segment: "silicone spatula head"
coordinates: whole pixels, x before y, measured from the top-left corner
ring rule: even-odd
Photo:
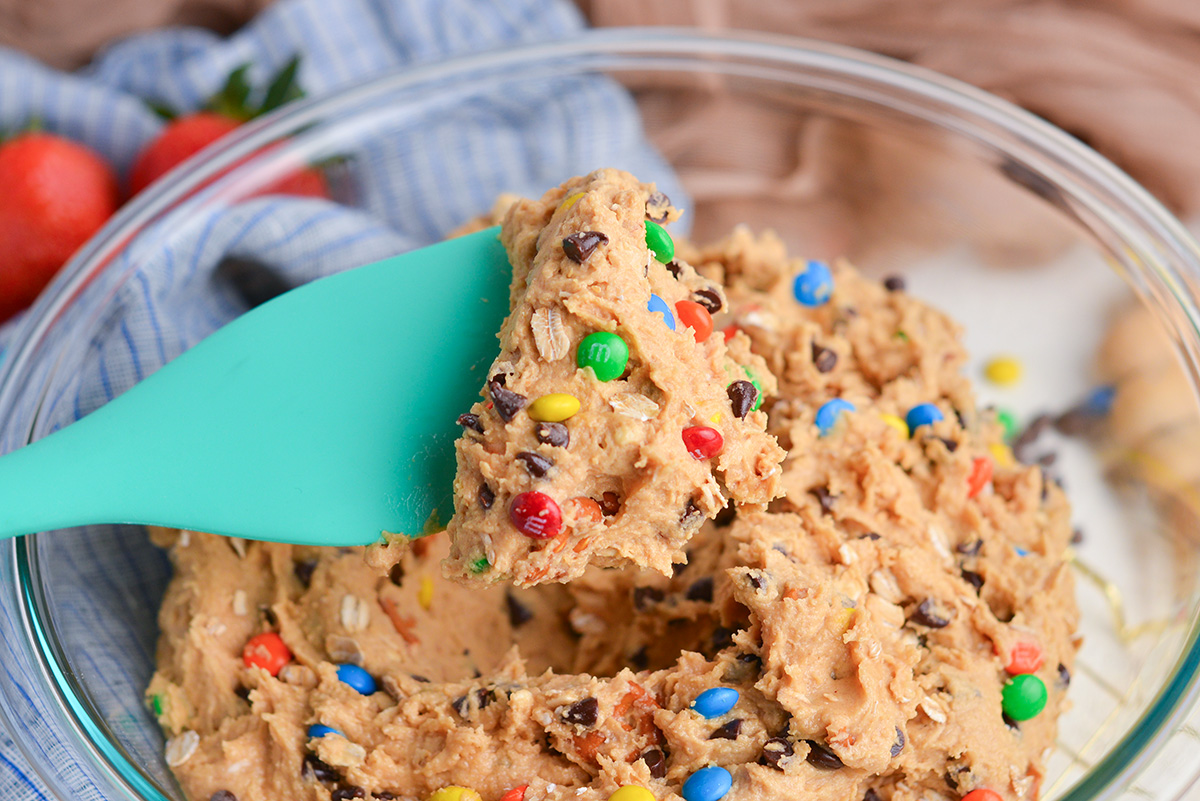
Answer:
[[[511,271],[495,227],[303,285],[241,316],[111,402],[76,423],[0,459],[0,537],[93,523],[138,523],[177,527],[256,539],[318,545],[359,545],[377,541],[384,531],[417,536],[450,516],[458,415],[478,399],[487,368],[497,352],[496,335],[505,317]]]

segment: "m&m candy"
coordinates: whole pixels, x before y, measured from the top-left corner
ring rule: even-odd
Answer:
[[[266,632],[250,638],[245,645],[243,651],[243,661],[246,667],[258,667],[264,669],[272,676],[277,676],[282,667],[291,661],[292,654],[278,633],[272,632]]]
[[[676,328],[675,320],[671,310],[666,301],[656,294],[652,293],[647,305],[648,310],[653,313],[658,313],[662,315],[665,325],[673,332]]]
[[[520,785],[507,791],[501,796],[500,801],[523,801],[529,785]]]
[[[900,433],[903,438],[907,439],[909,436],[909,429],[907,423],[896,415],[888,414],[881,414],[880,417],[886,424]]]
[[[428,801],[482,801],[478,792],[472,789],[464,787],[451,785],[440,789],[434,792],[429,796]]]
[[[1012,357],[1002,356],[990,359],[984,368],[984,376],[993,384],[1003,387],[1013,386],[1019,381],[1023,373],[1023,367],[1020,361]]]
[[[821,436],[827,435],[837,422],[843,412],[853,412],[856,408],[852,403],[840,398],[834,398],[822,405],[818,410],[815,417],[815,423]]]
[[[363,695],[373,695],[376,691],[376,682],[370,674],[360,666],[353,664],[341,664],[337,670],[338,679]]]
[[[677,318],[684,326],[693,329],[697,343],[707,341],[713,330],[713,323],[711,315],[705,307],[695,301],[683,300],[676,303],[675,307]]]
[[[796,300],[804,306],[817,307],[827,303],[833,291],[833,278],[828,265],[823,262],[811,259],[807,264],[806,270],[795,277],[793,285],[793,293]]]
[[[608,801],[655,801],[655,796],[647,789],[638,785],[626,785],[621,787],[609,796]]]
[[[561,422],[568,419],[578,412],[580,408],[580,401],[574,396],[564,393],[551,393],[538,398],[527,407],[527,413],[531,419],[540,422]]]
[[[1017,641],[1011,650],[1008,663],[1005,669],[1010,675],[1015,675],[1035,673],[1043,665],[1044,657],[1042,650],[1038,644],[1027,640]]]
[[[307,733],[308,738],[313,739],[319,739],[331,734],[340,736],[344,736],[341,731],[322,724],[313,724],[308,728]]]
[[[724,443],[722,435],[715,429],[705,426],[692,426],[682,429],[682,438],[687,452],[697,460],[709,459],[719,454],[723,448]]]
[[[625,371],[629,358],[629,349],[624,340],[615,333],[601,331],[590,334],[581,341],[576,351],[576,361],[579,368],[592,368],[598,380],[607,382],[620,377]]]
[[[684,783],[681,789],[681,794],[685,801],[718,801],[728,793],[732,786],[732,777],[728,770],[719,766],[710,766],[701,769],[692,774]]]
[[[1020,674],[1012,677],[1005,685],[1002,691],[1002,708],[1004,713],[1016,721],[1028,720],[1039,714],[1045,707],[1048,695],[1044,682],[1034,674]]]
[[[968,477],[968,498],[975,498],[993,477],[993,464],[991,459],[987,457],[976,457],[972,463],[972,470]]]
[[[551,539],[558,534],[562,526],[562,511],[554,500],[545,494],[537,491],[521,493],[514,497],[509,510],[510,521],[518,531],[533,539]]]
[[[646,219],[645,224],[645,238],[647,246],[657,260],[662,263],[667,264],[673,259],[675,250],[673,240],[662,225]]]
[[[944,419],[944,415],[934,404],[928,403],[922,403],[911,408],[906,415],[906,423],[910,431],[910,435],[915,433],[917,428],[923,425],[929,425]]]
[[[738,702],[740,696],[737,689],[725,687],[716,687],[704,691],[692,702],[691,708],[706,719],[716,718],[729,712]]]
[[[1002,797],[993,790],[982,788],[978,788],[969,792],[962,797],[962,801],[1003,801]]]

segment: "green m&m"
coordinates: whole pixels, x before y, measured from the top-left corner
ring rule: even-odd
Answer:
[[[577,349],[577,365],[581,368],[590,367],[600,381],[610,381],[620,377],[625,371],[629,358],[629,349],[624,340],[615,333],[601,331],[590,334],[581,341]]]
[[[1011,677],[1002,690],[1002,708],[1004,713],[1014,720],[1021,721],[1033,718],[1044,709],[1048,696],[1047,689],[1043,681],[1034,674],[1022,674]]]
[[[645,236],[647,246],[658,261],[665,264],[670,262],[674,256],[674,243],[667,231],[660,225],[648,219],[645,223]]]

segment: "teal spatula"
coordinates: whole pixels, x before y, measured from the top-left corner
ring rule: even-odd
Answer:
[[[90,523],[158,524],[257,539],[319,545],[360,545],[376,541],[384,531],[419,535],[435,511],[443,524],[450,517],[457,417],[475,401],[497,347],[496,333],[505,317],[511,271],[495,227],[303,285],[239,317],[113,401],[50,436],[0,458],[0,538]]]

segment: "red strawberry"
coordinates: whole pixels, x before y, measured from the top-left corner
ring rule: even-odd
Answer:
[[[209,100],[205,110],[174,118],[154,140],[142,150],[133,166],[130,177],[131,194],[135,194],[188,158],[232,131],[245,121],[268,112],[288,101],[303,96],[295,81],[299,58],[293,58],[274,78],[257,108],[248,104],[251,88],[244,78],[249,66],[240,67],[232,73],[221,91]],[[285,176],[259,190],[256,195],[281,194],[329,198],[329,189],[324,175],[318,168],[306,167]]]
[[[30,304],[72,254],[106,222],[119,206],[118,182],[112,170],[96,153],[79,144],[51,134],[36,132],[20,134],[0,145],[0,223],[0,322],[7,319]]]

